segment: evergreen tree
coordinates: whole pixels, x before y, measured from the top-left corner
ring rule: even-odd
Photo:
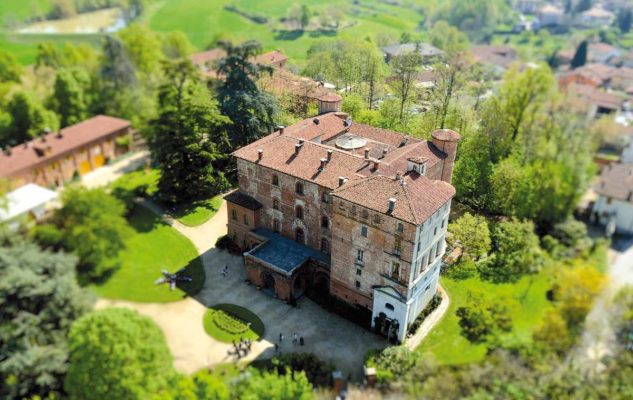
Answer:
[[[54,89],[50,102],[53,110],[59,115],[61,128],[80,122],[86,118],[88,114],[88,102],[86,94],[86,90],[90,84],[90,79],[86,72],[80,69],[63,69],[58,72],[55,80]]]
[[[264,73],[272,74],[272,68],[258,64],[253,64],[252,59],[261,52],[261,45],[254,41],[249,41],[236,46],[228,42],[220,42],[220,46],[226,51],[227,55],[219,63],[218,72],[223,79],[217,90],[217,96],[222,114],[227,116],[233,122],[228,127],[229,136],[235,148],[249,143],[271,132],[275,127],[274,119],[278,109],[275,97],[260,90],[255,82]]]
[[[578,46],[570,65],[572,69],[580,67],[586,64],[587,60],[588,44],[587,40],[583,40]]]
[[[304,4],[304,5],[301,6],[301,14],[300,19],[301,29],[304,30],[309,25],[310,19],[310,10],[308,6]]]
[[[169,379],[173,377],[172,357],[166,343],[162,331],[150,318],[139,315],[136,311],[120,308],[108,308],[85,315],[73,324],[68,340],[70,352],[70,360],[64,387],[72,399],[80,400],[87,399],[94,400],[119,399],[124,400],[143,399],[162,390],[166,389]]]
[[[216,102],[212,100],[207,88],[200,82],[198,70],[187,60],[165,64],[166,83],[161,86],[159,93],[160,110],[158,118],[151,122],[152,132],[149,142],[153,160],[161,169],[161,176],[158,184],[159,194],[165,203],[189,202],[214,195],[226,189],[229,185],[222,172],[229,149],[225,127],[230,123],[229,119],[219,114]]]
[[[73,321],[91,308],[92,298],[89,294],[78,287],[75,276],[77,257],[60,252],[55,253],[42,250],[34,244],[14,236],[11,240],[5,237],[0,238],[0,306],[0,398],[30,398],[34,396],[46,397],[61,392],[62,380],[67,368],[67,335]]]
[[[622,8],[619,12],[617,18],[617,23],[621,33],[626,34],[631,30],[632,23],[633,17],[633,8]]]

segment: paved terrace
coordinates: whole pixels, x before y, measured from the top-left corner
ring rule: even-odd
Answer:
[[[215,340],[208,336],[203,329],[202,319],[207,307],[220,303],[233,303],[247,308],[256,313],[265,324],[266,330],[263,339],[253,344],[252,350],[246,361],[274,356],[274,343],[278,341],[279,333],[283,333],[285,338],[281,346],[281,352],[312,352],[324,360],[333,361],[346,377],[349,373],[354,380],[361,380],[364,355],[368,350],[387,346],[386,340],[337,315],[328,312],[305,297],[299,298],[297,307],[292,307],[245,283],[245,270],[242,258],[214,248],[215,240],[226,233],[227,215],[226,205],[224,201],[219,211],[209,222],[197,227],[186,227],[176,221],[169,221],[174,227],[190,239],[201,254],[206,274],[205,286],[194,299],[189,298],[178,302],[165,304],[141,303],[100,299],[96,307],[119,306],[132,308],[154,319],[164,332],[178,370],[187,373],[192,373],[202,368],[236,360],[226,353],[232,346]],[[293,345],[291,341],[294,332],[305,338],[305,346]],[[225,265],[229,266],[228,277],[222,277],[221,270]],[[145,205],[159,212],[151,203]]]

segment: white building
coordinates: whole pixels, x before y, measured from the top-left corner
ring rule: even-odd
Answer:
[[[562,9],[553,5],[549,4],[538,9],[536,13],[539,23],[540,27],[551,27],[555,26],[560,25],[563,19],[564,13]]]
[[[616,232],[626,234],[633,234],[633,143],[624,150],[621,159],[621,163],[615,163],[605,167],[595,188],[598,197],[593,209],[593,215],[596,221],[604,226],[611,222],[615,223]]]
[[[48,207],[59,196],[56,192],[42,187],[35,184],[30,183],[19,188],[11,192],[6,195],[6,203],[4,208],[0,207],[0,221],[8,224],[11,229],[17,229],[21,223],[25,223],[31,220],[39,220],[45,213]]]
[[[594,7],[582,13],[580,17],[580,22],[585,26],[597,28],[607,26],[612,24],[615,18],[614,14],[611,12],[603,9],[599,7]]]

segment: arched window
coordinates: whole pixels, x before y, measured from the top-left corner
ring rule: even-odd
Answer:
[[[322,228],[329,229],[329,218],[326,216],[322,216],[321,221],[321,226]]]
[[[273,175],[272,178],[272,184],[275,186],[279,186],[279,180],[277,175]]]
[[[299,205],[300,206],[296,206],[295,211],[295,215],[297,219],[301,219],[301,221],[304,217],[304,212],[303,207]]]
[[[322,238],[321,243],[321,251],[326,254],[329,254],[329,242],[326,238]]]
[[[281,232],[280,231],[280,224],[279,220],[275,219],[273,221],[273,231],[277,233]]]
[[[304,186],[302,182],[296,182],[295,189],[296,194],[300,195],[304,195]]]
[[[279,210],[279,200],[277,198],[273,198],[273,209],[278,210]]]
[[[393,305],[389,303],[386,303],[385,306],[385,308],[389,310],[394,311],[394,309],[395,309]]]
[[[305,243],[305,237],[303,229],[299,228],[298,227],[295,231],[295,238],[296,242],[303,244]]]

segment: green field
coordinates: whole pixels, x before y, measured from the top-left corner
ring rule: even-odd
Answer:
[[[168,302],[180,300],[187,294],[192,295],[198,293],[205,280],[204,270],[196,249],[190,241],[150,211],[140,206],[136,206],[129,216],[130,225],[136,230],[134,235],[125,242],[127,247],[120,255],[122,266],[104,284],[92,287],[97,295],[105,298],[144,302]],[[192,283],[186,283],[181,286],[185,291],[178,289],[171,292],[167,285],[154,285],[155,280],[161,277],[161,271],[165,269],[173,273],[184,267],[188,268],[187,272],[193,279]]]
[[[204,329],[210,336],[218,340],[226,343],[237,342],[243,339],[257,340],[263,336],[265,329],[264,325],[260,318],[248,309],[232,304],[218,304],[210,308],[205,314],[203,320]]]
[[[398,7],[377,1],[354,4],[352,0],[324,0],[320,2],[305,0],[212,0],[157,0],[148,6],[145,13],[139,21],[160,32],[183,31],[198,50],[204,49],[219,34],[237,41],[255,39],[261,42],[265,50],[282,49],[290,58],[293,63],[301,64],[305,61],[306,51],[313,43],[325,38],[347,37],[359,39],[381,33],[391,34],[397,37],[403,32],[414,32],[419,30],[420,23],[424,20],[424,15],[418,10],[419,6]],[[317,14],[331,7],[341,10],[345,17],[343,24],[350,25],[336,31],[312,31],[300,32],[286,31],[278,19],[287,15],[288,11],[294,4],[308,4],[313,13]],[[37,44],[44,41],[62,44],[66,42],[87,42],[93,44],[99,44],[99,35],[24,35],[12,34],[5,29],[0,32],[0,47],[11,51],[25,64],[32,63],[35,58]],[[0,6],[0,15],[12,15],[13,20],[21,21],[31,14],[29,2],[15,1],[2,2]],[[236,13],[225,9],[224,5],[236,5],[239,9],[265,16],[269,21],[265,24],[258,24]],[[47,10],[52,0],[38,0],[38,9]],[[414,0],[411,4],[433,4],[433,0]]]
[[[463,280],[441,279],[441,284],[448,293],[451,302],[448,310],[444,317],[422,342],[417,351],[424,353],[429,352],[442,364],[461,364],[480,360],[485,356],[486,350],[485,345],[473,345],[460,334],[460,329],[455,311],[466,302],[468,291],[484,292],[493,296],[506,296],[515,300],[509,305],[514,323],[514,329],[510,335],[520,341],[529,341],[533,330],[539,323],[549,304],[546,298],[546,292],[551,286],[551,269],[547,268],[533,277],[530,285],[530,277],[524,277],[515,284],[495,284],[483,281],[478,278]]]
[[[178,209],[174,212],[171,212],[171,215],[184,225],[194,227],[202,224],[206,222],[216,214],[220,207],[222,202],[222,195],[218,195],[209,200],[203,201],[197,201],[190,205]]]

